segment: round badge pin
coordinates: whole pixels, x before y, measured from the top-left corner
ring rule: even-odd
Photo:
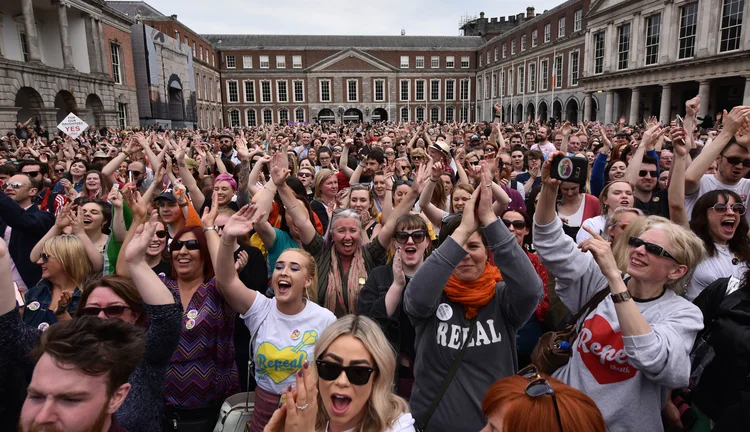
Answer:
[[[360,286],[362,286],[366,283],[366,279],[364,277],[360,277],[358,280]]]
[[[445,303],[441,303],[438,307],[436,313],[437,318],[442,321],[446,321],[450,319],[452,317],[453,313],[451,306]]]
[[[660,201],[660,197],[656,196],[657,197],[654,197],[652,201],[654,202],[658,202]]]
[[[298,340],[301,336],[301,332],[297,329],[296,329],[291,333],[290,338],[293,340]]]
[[[198,315],[198,311],[194,309],[188,311],[187,316],[189,319],[194,320]]]
[[[49,328],[49,324],[47,322],[43,322],[38,325],[38,329],[41,331],[44,331]]]
[[[188,319],[185,325],[186,329],[191,330],[195,325],[195,321],[192,319]]]
[[[571,176],[573,171],[572,166],[573,166],[572,161],[569,157],[564,157],[561,161],[558,166],[558,173],[561,179],[567,179]]]
[[[29,310],[34,311],[38,310],[40,308],[40,304],[38,301],[34,301],[29,304],[28,307]]]

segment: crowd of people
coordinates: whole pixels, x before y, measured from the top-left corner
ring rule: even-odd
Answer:
[[[502,106],[494,106],[494,121],[467,124],[435,122],[266,125],[216,130],[172,129],[158,125],[140,129],[89,129],[75,139],[28,121],[3,137],[0,147],[0,275],[0,382],[0,423],[31,431],[222,431],[222,404],[235,393],[254,392],[252,418],[243,430],[300,432],[495,431],[750,431],[750,245],[747,206],[750,182],[750,107],[739,106],[716,116],[716,123],[698,117],[700,98],[686,101],[685,116],[665,125],[650,117],[640,124],[554,121],[502,122]],[[573,331],[571,338],[554,343],[555,361],[540,355],[546,337]]]

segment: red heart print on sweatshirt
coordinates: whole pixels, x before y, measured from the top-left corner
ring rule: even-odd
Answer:
[[[577,349],[585,365],[599,384],[610,384],[627,380],[635,376],[637,369],[628,362],[628,357],[624,350],[624,345],[621,331],[614,332],[612,327],[606,319],[597,314],[585,321],[579,335],[578,345]]]

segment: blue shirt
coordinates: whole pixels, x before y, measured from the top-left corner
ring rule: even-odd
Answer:
[[[273,245],[267,248],[267,257],[269,265],[268,267],[269,277],[272,276],[276,262],[281,254],[287,249],[292,248],[300,248],[300,245],[286,232],[280,229],[274,228],[276,235]]]
[[[23,316],[23,321],[28,325],[43,330],[48,326],[58,322],[53,310],[48,309],[52,300],[52,283],[43,278],[37,285],[29,290],[25,295],[25,308]],[[81,295],[81,292],[77,287],[73,294],[72,300],[68,306],[68,313],[72,316],[74,315]]]

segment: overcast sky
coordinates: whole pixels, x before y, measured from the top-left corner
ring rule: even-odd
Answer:
[[[507,0],[482,1],[476,0],[378,0],[366,2],[359,0],[206,0],[146,0],[150,5],[166,15],[177,14],[180,21],[200,34],[261,34],[398,35],[404,28],[407,35],[438,35],[451,36],[458,35],[459,22],[463,16],[477,16],[484,11],[487,18],[525,13],[527,6],[535,6],[537,14],[563,3],[563,0],[539,0],[523,2]]]

